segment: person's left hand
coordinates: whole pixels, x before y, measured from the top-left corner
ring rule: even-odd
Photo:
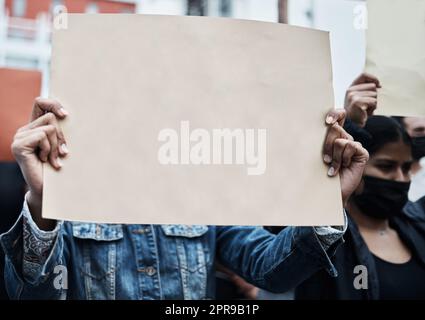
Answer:
[[[367,150],[363,148],[359,142],[353,141],[353,139],[343,128],[346,115],[345,110],[341,109],[336,109],[331,111],[327,114],[325,122],[328,127],[327,135],[325,139],[323,154],[323,159],[325,163],[329,165],[328,175],[332,177],[340,174],[342,198],[344,206],[347,204],[348,200],[359,184],[362,178],[363,172],[369,157]]]
[[[345,98],[345,108],[348,118],[361,127],[365,126],[368,117],[372,116],[377,106],[378,89],[382,87],[381,86],[379,79],[373,75],[366,73],[362,73],[355,79],[347,91]]]
[[[247,299],[252,300],[256,300],[258,296],[259,290],[258,288],[251,284],[247,282],[242,278],[235,274],[231,274],[230,277],[231,280],[235,285],[240,293],[241,294]]]

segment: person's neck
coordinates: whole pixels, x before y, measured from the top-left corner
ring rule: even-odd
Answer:
[[[357,207],[353,201],[350,201],[348,205],[349,214],[354,221],[357,225],[359,229],[367,231],[384,231],[390,229],[388,219],[379,219],[373,218],[362,213],[360,209]]]

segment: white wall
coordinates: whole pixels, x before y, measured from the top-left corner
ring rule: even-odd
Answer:
[[[234,12],[233,17],[243,19],[250,19],[263,21],[276,22],[278,21],[278,0],[233,0],[233,4]]]
[[[289,24],[294,25],[306,27],[313,27],[313,21],[309,18],[312,13],[314,0],[288,0],[288,20]]]
[[[187,5],[187,0],[143,0],[138,4],[137,9],[138,13],[149,14],[179,15],[183,15],[186,13]]]
[[[289,0],[289,23],[292,24],[330,31],[334,84],[336,106],[343,106],[345,92],[352,81],[363,70],[365,58],[365,31],[354,28],[355,10],[356,6],[364,6],[364,1],[352,0]],[[310,20],[305,12],[311,12],[311,18]]]

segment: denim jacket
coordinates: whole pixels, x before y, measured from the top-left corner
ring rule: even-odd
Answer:
[[[12,299],[213,299],[215,290],[215,257],[219,260],[223,265],[257,286],[273,292],[283,292],[293,287],[320,269],[326,269],[332,276],[336,276],[336,271],[329,258],[341,242],[346,227],[339,229],[328,227],[288,227],[276,236],[259,227],[189,225],[134,225],[58,222],[54,230],[48,232],[40,230],[33,221],[25,202],[21,215],[11,230],[0,237],[6,255],[5,280],[8,293]]]

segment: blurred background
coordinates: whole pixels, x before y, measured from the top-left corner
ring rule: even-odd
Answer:
[[[40,95],[48,96],[50,45],[50,38],[52,26],[52,16],[58,6],[65,6],[69,13],[131,13],[218,16],[274,22],[278,22],[330,31],[331,35],[335,93],[337,105],[342,106],[345,91],[351,81],[363,68],[365,56],[365,49],[364,30],[355,28],[355,19],[365,5],[364,1],[344,0],[0,0],[0,69],[9,68],[19,70],[35,71],[41,73],[41,84],[31,84],[41,89]],[[16,77],[25,78],[22,73],[18,76],[8,71],[7,78]],[[28,77],[37,82],[36,76],[32,73],[28,73]],[[0,73],[1,89],[5,80]],[[25,86],[32,86],[28,82]]]
[[[7,231],[16,219],[21,209],[25,188],[23,179],[10,151],[10,146],[13,136],[18,128],[27,123],[34,98],[38,96],[48,97],[49,87],[49,67],[51,51],[51,34],[55,14],[64,7],[70,13],[130,13],[184,15],[217,16],[285,23],[324,30],[331,32],[331,42],[336,106],[343,106],[345,91],[351,82],[363,69],[365,57],[365,39],[364,28],[358,27],[356,23],[364,12],[365,5],[364,1],[345,0],[0,0],[0,218],[0,233]],[[0,275],[0,298],[6,298],[2,278]],[[3,274],[4,259],[0,251],[0,274]]]

